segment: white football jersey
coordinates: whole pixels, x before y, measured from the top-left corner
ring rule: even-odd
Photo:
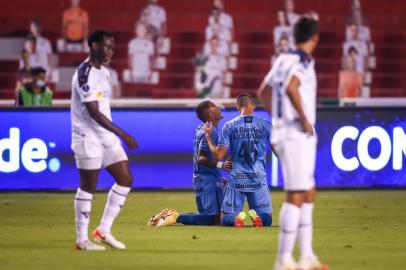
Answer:
[[[293,76],[296,76],[300,81],[299,92],[301,99],[301,103],[305,114],[309,122],[314,125],[316,118],[316,98],[317,80],[315,70],[315,62],[313,58],[301,50],[295,50],[282,54],[277,57],[271,69],[264,80],[272,89],[272,115],[275,125],[288,125],[295,122],[299,119],[299,116],[286,93],[286,89]]]
[[[78,68],[74,74],[72,81],[71,110],[72,136],[72,141],[79,140],[91,140],[106,144],[113,138],[117,138],[114,134],[101,126],[91,117],[84,103],[87,102],[98,101],[99,111],[112,121],[110,103],[111,88],[109,71],[106,67],[102,66],[98,69],[90,65],[89,60],[85,60]]]

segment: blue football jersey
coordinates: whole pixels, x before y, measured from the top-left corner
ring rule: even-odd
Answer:
[[[207,192],[212,191],[221,186],[221,181],[222,177],[220,171],[220,169],[203,166],[197,163],[198,155],[200,151],[206,152],[209,158],[214,159],[214,158],[210,151],[204,132],[204,124],[202,123],[196,130],[194,142],[193,167],[193,187],[196,194],[201,194]],[[213,125],[212,135],[212,139],[215,144],[217,144],[219,136],[216,128]]]
[[[266,159],[267,147],[270,140],[271,122],[260,118],[254,115],[244,116],[240,115],[225,124],[219,141],[219,145],[229,148],[231,159],[233,163],[233,168],[230,172],[227,186],[232,189],[243,191],[253,191],[267,184],[266,179]]]

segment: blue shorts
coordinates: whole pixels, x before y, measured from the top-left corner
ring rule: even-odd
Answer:
[[[219,188],[218,189],[205,193],[197,195],[196,196],[196,203],[199,214],[212,215],[216,215],[220,213],[220,211],[223,199],[223,190]]]
[[[258,213],[272,213],[272,202],[271,197],[268,186],[265,185],[257,190],[249,192],[245,192],[232,189],[227,187],[225,190],[223,202],[221,210],[226,213],[238,213],[242,211],[245,203],[245,198],[247,198],[249,209],[254,209]]]

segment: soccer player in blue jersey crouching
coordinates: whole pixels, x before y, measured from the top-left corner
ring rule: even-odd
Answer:
[[[193,170],[193,186],[196,196],[196,202],[198,213],[179,214],[176,210],[166,208],[149,220],[147,226],[164,226],[179,223],[187,225],[205,225],[207,226],[220,224],[220,211],[223,199],[222,178],[220,171],[221,169],[228,170],[232,169],[233,163],[229,160],[222,162],[214,158],[210,151],[204,131],[205,123],[209,121],[213,124],[210,139],[217,144],[218,138],[217,126],[222,117],[220,108],[210,101],[207,100],[200,103],[197,107],[196,111],[197,117],[203,122],[197,127],[194,141]]]
[[[267,147],[270,141],[271,122],[254,115],[255,105],[251,95],[245,93],[238,96],[236,100],[236,107],[241,114],[225,124],[223,128],[218,144],[212,139],[215,130],[213,126],[215,123],[209,120],[205,126],[205,133],[210,150],[216,160],[222,160],[229,149],[231,159],[233,167],[229,174],[227,181],[227,186],[224,192],[224,198],[221,210],[221,225],[228,226],[243,227],[246,216],[245,212],[242,212],[246,197],[250,208],[249,214],[254,227],[272,226],[272,205],[270,193],[267,183],[265,170]]]

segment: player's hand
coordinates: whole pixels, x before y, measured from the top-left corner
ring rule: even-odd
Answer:
[[[307,120],[306,120],[302,123],[304,131],[308,136],[314,136],[314,129],[312,124]]]
[[[127,147],[131,149],[136,149],[138,148],[138,144],[135,138],[128,134],[124,133],[124,136],[123,134],[122,138]]]
[[[211,121],[209,121],[205,123],[204,131],[206,138],[211,136],[212,130],[212,125],[213,125]]]
[[[223,163],[222,168],[223,169],[227,171],[229,171],[233,168],[233,164],[231,160],[232,159],[228,159]]]

